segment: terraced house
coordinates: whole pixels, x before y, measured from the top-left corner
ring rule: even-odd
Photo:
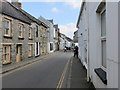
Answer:
[[[31,38],[31,35],[29,34],[31,30],[31,20],[17,9],[17,8],[8,2],[4,1],[0,2],[2,3],[2,12],[0,12],[2,16],[2,29],[0,33],[2,34],[1,37],[2,43],[1,41],[2,50],[1,48],[2,54],[2,63],[5,64],[9,63],[18,62],[25,59],[28,59],[29,56],[32,56],[32,45],[29,45],[30,42],[32,44],[35,42],[32,40],[29,42],[29,38]]]
[[[2,21],[2,23],[0,25],[0,35],[1,33],[0,42],[0,53],[1,57],[0,57],[2,64],[14,63],[19,62],[23,60],[26,60],[33,59],[41,55],[42,55],[41,50],[42,48],[44,53],[47,53],[47,44],[43,43],[45,44],[40,43],[42,42],[41,35],[45,35],[43,33],[46,33],[46,29],[48,28],[45,24],[31,15],[25,11],[21,9],[22,5],[20,2],[14,2],[10,3],[6,1],[0,1],[2,5],[2,9],[0,13]],[[45,36],[43,40],[45,42],[47,40],[47,36]],[[42,29],[44,32],[42,33],[40,30]]]
[[[42,55],[47,54],[47,43],[48,41],[47,30],[49,27],[47,23],[48,22],[45,18],[41,17],[38,19],[42,22],[40,26],[40,54]]]

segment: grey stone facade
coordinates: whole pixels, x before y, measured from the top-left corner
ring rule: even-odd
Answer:
[[[21,55],[21,61],[24,60],[28,60],[29,58],[28,53],[29,49],[29,45],[27,44],[32,43],[34,44],[34,30],[32,30],[32,39],[30,40],[28,35],[29,31],[29,29],[30,25],[25,23],[24,24],[23,38],[20,39],[18,36],[19,36],[19,32],[18,29],[19,31],[18,27],[18,23],[22,22],[16,19],[12,18],[11,17],[12,21],[11,27],[12,26],[11,28],[12,32],[12,36],[10,37],[4,37],[4,33],[1,38],[2,38],[2,45],[9,44],[11,46],[10,51],[11,52],[10,59],[11,62],[14,63],[16,62],[16,55],[17,49],[16,48],[18,44],[21,45],[22,49],[21,52],[22,50]],[[7,17],[9,16],[2,15],[2,18]],[[34,51],[33,53],[33,57],[30,58],[34,58]],[[33,52],[34,50],[34,45],[33,47]]]

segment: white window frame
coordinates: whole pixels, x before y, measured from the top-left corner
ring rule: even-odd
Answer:
[[[101,16],[105,11],[106,13],[106,9],[105,6],[104,6],[100,13],[100,39],[101,51],[101,67],[105,72],[107,67],[107,64],[105,68],[102,63],[103,62],[102,57],[102,41],[106,41],[106,35],[104,36],[102,36],[102,25],[101,27],[102,20],[101,22],[102,18]],[[107,63],[107,58],[106,60],[106,65]],[[106,53],[106,55],[107,55],[107,54]]]
[[[40,42],[35,42],[35,56],[39,56],[40,54]],[[37,55],[37,51],[38,49],[38,54]],[[37,47],[38,44],[38,48]]]

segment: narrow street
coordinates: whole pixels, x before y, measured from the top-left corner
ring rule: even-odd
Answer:
[[[44,59],[33,64],[29,65],[25,67],[12,72],[13,73],[9,73],[5,75],[4,74],[2,80],[3,84],[3,88],[57,88],[61,77],[63,72],[64,72],[64,68],[65,68],[67,63],[70,59],[73,54],[72,52],[55,52],[55,53],[51,55],[45,59]]]

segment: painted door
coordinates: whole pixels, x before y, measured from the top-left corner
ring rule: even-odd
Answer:
[[[16,62],[20,62],[21,60],[21,45],[17,45],[17,49],[16,56]]]

